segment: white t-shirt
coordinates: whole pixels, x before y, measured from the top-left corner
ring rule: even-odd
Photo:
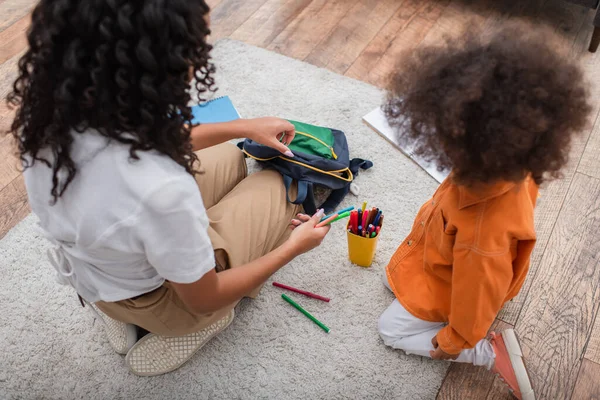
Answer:
[[[181,283],[195,282],[215,266],[214,254],[207,230],[209,223],[198,187],[193,177],[169,157],[154,151],[138,151],[139,160],[131,160],[129,153],[129,146],[107,138],[91,130],[81,134],[73,133],[74,141],[71,154],[77,168],[77,174],[63,195],[51,206],[52,171],[46,165],[40,162],[25,170],[24,175],[30,204],[48,238],[56,245],[56,250],[49,256],[58,273],[59,282],[72,285],[79,294],[88,301],[119,301],[149,292],[161,286],[165,280]],[[51,151],[45,150],[41,155],[52,161]]]

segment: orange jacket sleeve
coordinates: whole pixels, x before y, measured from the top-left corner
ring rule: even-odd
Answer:
[[[502,307],[513,278],[513,270],[511,256],[509,249],[502,253],[498,252],[494,253],[487,252],[471,247],[458,245],[453,249],[454,257],[452,277],[452,287],[449,324],[440,331],[437,336],[438,343],[442,350],[450,354],[459,354],[463,349],[472,348],[487,335],[488,330]]]

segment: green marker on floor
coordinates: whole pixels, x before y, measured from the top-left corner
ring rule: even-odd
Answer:
[[[329,328],[305,310],[298,304],[293,300],[291,298],[284,294],[282,294],[282,298],[293,306],[301,312],[326,332],[328,333],[330,332],[330,328]]]

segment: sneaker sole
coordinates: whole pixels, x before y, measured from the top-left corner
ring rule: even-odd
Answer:
[[[508,329],[502,332],[502,337],[505,345],[518,383],[522,398],[522,400],[535,400],[535,395],[526,368],[523,358],[522,350],[517,337],[513,329]]]
[[[150,334],[139,340],[131,349],[127,354],[125,358],[126,363],[132,373],[138,376],[155,376],[165,374],[173,371],[177,369],[187,362],[191,357],[215,336],[223,331],[232,323],[235,313],[232,309],[230,314],[206,328],[198,332],[179,337],[162,337],[154,334]],[[161,360],[150,360],[142,355],[136,355],[136,350],[140,352],[151,351],[155,354],[162,352],[165,357]],[[182,345],[184,346],[184,355],[176,348]],[[144,347],[148,347],[148,349],[141,350]],[[205,331],[209,331],[208,335]]]
[[[90,310],[104,326],[104,330],[110,345],[117,354],[124,355],[133,347],[137,340],[137,330],[135,325],[125,323],[113,320],[97,309],[96,306],[84,300]],[[124,324],[124,331],[115,335],[109,328],[109,324]],[[111,319],[112,321],[107,321],[104,317]],[[126,342],[121,345],[122,341]]]

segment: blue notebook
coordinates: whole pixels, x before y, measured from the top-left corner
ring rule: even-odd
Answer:
[[[193,118],[192,123],[194,125],[204,123],[215,123],[232,121],[240,118],[241,117],[228,96],[222,96],[196,106],[192,107]]]

